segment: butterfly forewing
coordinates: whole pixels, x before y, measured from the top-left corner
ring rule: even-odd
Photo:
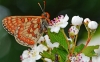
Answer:
[[[6,30],[10,32],[9,33],[13,35],[17,27],[26,22],[28,22],[37,18],[37,17],[40,18],[42,17],[39,16],[12,16],[4,18],[2,22],[3,22],[3,25]]]
[[[11,34],[14,35],[15,38],[18,43],[24,46],[29,46],[29,47],[33,46],[33,45],[37,40],[38,42],[38,40],[42,34],[41,32],[40,34],[40,26],[41,28],[40,24],[42,20],[41,18],[43,17],[39,16],[9,16],[11,17],[6,17],[3,21],[3,25],[6,30]]]

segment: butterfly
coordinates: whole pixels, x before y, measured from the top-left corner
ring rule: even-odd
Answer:
[[[38,3],[43,12],[41,16],[10,16],[3,19],[2,21],[3,27],[7,30],[5,31],[9,31],[7,32],[14,36],[16,41],[20,44],[24,46],[31,47],[35,46],[33,45],[36,44],[39,39],[47,29],[48,26],[50,22],[49,16],[50,17],[49,13],[44,11],[39,3]],[[44,3],[44,9],[45,7],[45,1]]]

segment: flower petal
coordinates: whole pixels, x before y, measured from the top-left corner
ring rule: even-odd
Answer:
[[[65,28],[68,24],[68,22],[65,22],[59,26],[62,28]]]
[[[49,49],[47,47],[42,44],[40,44],[40,46],[39,44],[37,48],[38,50],[38,51],[43,53],[43,51],[47,51]]]
[[[42,56],[38,54],[37,56],[36,54],[35,60],[39,60]]]
[[[82,61],[87,62],[91,61],[90,60],[90,58],[86,56],[82,53],[80,54],[82,57]]]
[[[33,59],[35,58],[29,58],[29,61],[27,62],[35,62],[37,61]]]
[[[52,43],[54,44],[51,43],[48,35],[46,35],[44,36],[48,47],[52,49],[55,47],[58,47],[59,45],[59,43],[58,42]]]
[[[38,41],[37,43],[41,43],[41,41],[44,41],[44,37],[42,36],[41,36]]]
[[[67,22],[69,19],[68,15],[66,14],[63,20],[63,22]]]
[[[60,29],[60,27],[56,27],[52,26],[51,31],[52,32],[58,33]]]
[[[27,50],[25,50],[24,52],[23,50],[22,59],[28,58],[30,56],[28,55],[29,51]]]
[[[44,58],[45,61],[48,62],[52,62],[52,60],[48,58]]]
[[[27,59],[22,60],[22,62],[30,62],[30,59],[29,58]]]
[[[51,45],[54,47],[59,47],[59,43],[57,42],[56,42]]]

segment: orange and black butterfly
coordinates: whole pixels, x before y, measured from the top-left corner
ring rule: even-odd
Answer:
[[[11,16],[7,17],[2,20],[3,26],[6,30],[7,32],[8,30],[8,34],[9,33],[15,37],[16,41],[20,44],[24,46],[31,47],[35,44],[36,44],[40,37],[43,35],[44,31],[46,31],[48,24],[49,26],[50,21],[49,17],[51,17],[48,15],[50,14],[44,11],[45,7],[45,0],[44,3],[44,8],[43,10],[40,4],[39,5],[43,12],[41,16]]]

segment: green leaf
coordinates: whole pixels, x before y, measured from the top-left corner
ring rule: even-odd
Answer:
[[[84,47],[84,44],[80,44],[79,46],[76,46],[74,51],[75,53],[79,53]]]
[[[84,53],[86,56],[91,57],[96,55],[96,53],[94,51],[94,49],[98,49],[99,47],[99,45],[95,45],[97,46],[88,46],[81,52]]]
[[[51,54],[48,52],[44,51],[41,55],[42,55],[42,57],[48,58],[52,60],[56,59],[55,58],[55,55],[53,53]]]
[[[41,54],[43,58],[48,58],[54,61],[55,61],[56,57],[55,55],[58,55],[58,61],[61,62],[65,62],[67,58],[66,58],[68,54],[66,50],[60,46],[60,48],[55,48],[51,51],[45,51]]]
[[[66,50],[64,48],[60,47],[61,48],[54,48],[52,51],[52,53],[57,54],[59,58],[58,57],[59,61],[60,62],[65,62],[67,58],[66,58],[68,54]]]
[[[59,49],[57,49],[57,51],[61,58],[62,59],[58,61],[61,62],[65,62],[67,58],[66,59],[67,55],[67,52],[65,51],[63,51]]]
[[[68,46],[66,38],[65,38],[63,33],[61,29],[60,29],[59,33],[50,32],[50,29],[48,29],[48,34],[50,38],[51,42],[59,42],[59,43],[68,53]]]

